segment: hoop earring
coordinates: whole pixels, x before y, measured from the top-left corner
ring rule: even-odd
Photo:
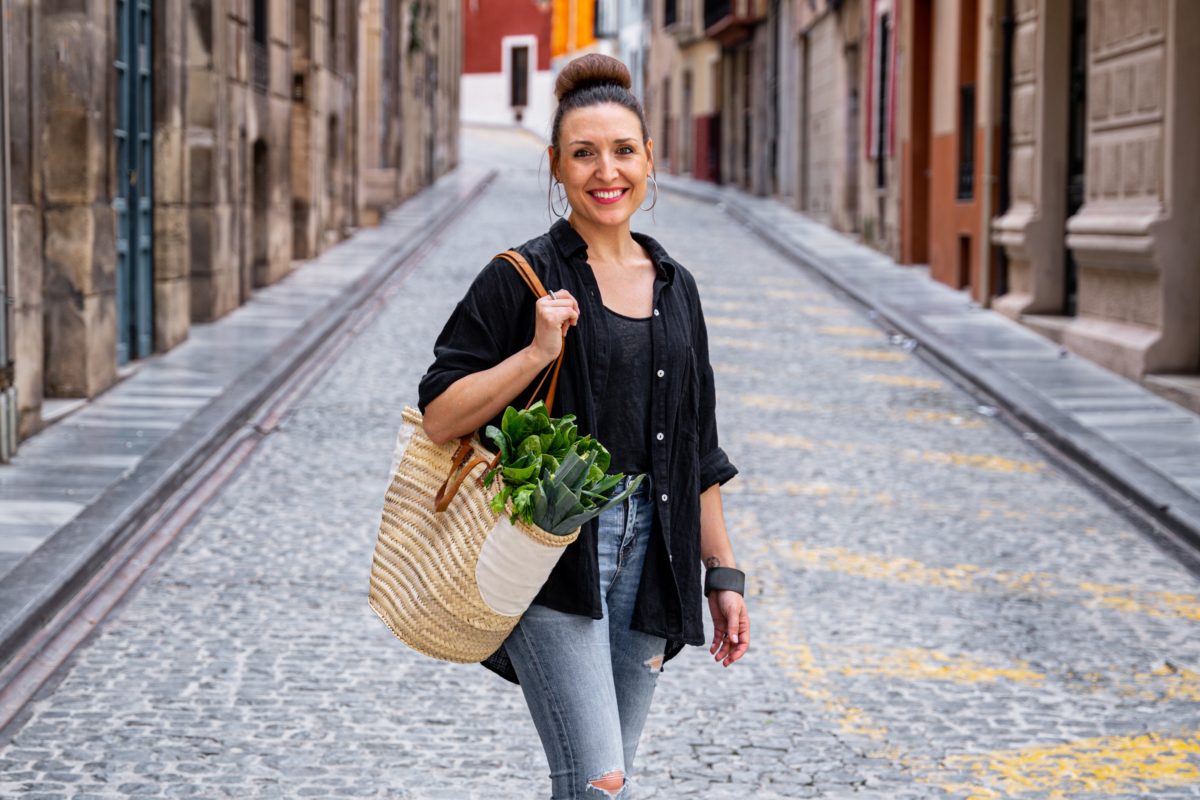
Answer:
[[[566,195],[565,188],[562,183],[558,181],[554,181],[552,185],[551,210],[557,217],[563,217],[567,212],[569,208],[569,203]],[[561,195],[560,196],[563,209],[560,213],[555,206],[555,194]]]
[[[653,199],[651,205],[647,208],[642,208],[639,210],[650,211],[655,207],[658,199],[658,188],[656,179],[652,173],[649,177],[653,190]]]

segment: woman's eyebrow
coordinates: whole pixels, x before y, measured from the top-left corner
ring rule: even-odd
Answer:
[[[574,140],[569,144],[574,145],[580,144],[594,146],[594,143],[588,140]],[[614,140],[614,144],[618,144],[627,143],[635,141],[633,138],[628,137]]]

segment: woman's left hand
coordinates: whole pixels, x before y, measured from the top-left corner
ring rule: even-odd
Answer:
[[[723,666],[727,667],[742,657],[748,649],[750,640],[750,624],[748,612],[743,596],[737,592],[717,590],[711,593],[708,598],[709,607],[714,629],[714,637],[710,652]]]

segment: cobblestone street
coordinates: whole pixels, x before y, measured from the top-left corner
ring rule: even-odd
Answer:
[[[700,648],[688,648],[665,668],[632,777],[639,800],[778,798],[1200,798],[1200,589],[1195,578],[1013,430],[838,295],[711,205],[664,193],[652,214],[637,214],[633,226],[656,237],[698,280],[710,337],[722,444],[741,472],[722,492],[733,546],[747,575],[754,637],[746,659],[724,671]],[[501,171],[483,197],[449,228],[383,309],[89,641],[28,710],[28,719],[0,749],[0,797],[398,797],[422,800],[524,800],[547,795],[546,762],[518,690],[479,667],[431,662],[395,641],[366,605],[367,575],[401,407],[415,404],[417,382],[432,358],[432,342],[467,285],[493,254],[547,229],[544,159],[532,137],[478,129],[465,134],[464,160]]]

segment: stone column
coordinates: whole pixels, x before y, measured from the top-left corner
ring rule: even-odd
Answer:
[[[1073,350],[1134,379],[1155,372],[1195,371],[1200,363],[1200,284],[1196,255],[1200,250],[1200,191],[1196,179],[1200,162],[1196,132],[1200,127],[1200,51],[1200,5],[1190,0],[1091,0],[1089,22],[1089,82],[1085,206],[1069,221],[1067,242],[1079,265],[1079,315],[1065,330],[1062,341]]]
[[[1009,292],[993,301],[995,310],[1017,319],[1026,314],[1061,314],[1064,302],[1064,253],[1063,236],[1067,204],[1067,183],[1066,172],[1070,43],[1070,3],[1057,0],[1017,0],[1013,52],[1013,68],[1010,175],[1011,203],[1006,213],[992,223],[993,241],[1007,250]]]
[[[170,349],[187,337],[191,317],[190,246],[188,217],[189,173],[189,149],[186,142],[187,131],[185,121],[187,78],[187,11],[184,0],[160,0],[155,6],[153,51],[155,80],[154,85],[154,277],[155,349],[159,351]]]
[[[112,31],[114,5],[109,3],[41,4],[34,47],[42,112],[37,121],[42,152],[39,161],[43,190],[43,241],[45,300],[45,386],[49,396],[90,397],[111,385],[117,378],[116,350],[117,330],[115,263],[115,216],[111,202],[115,186],[113,132],[115,102]]]
[[[231,258],[233,247],[232,211],[228,196],[229,148],[227,123],[229,98],[223,72],[228,68],[236,69],[238,52],[227,40],[222,0],[188,0],[187,44],[186,147],[188,154],[188,236],[190,259],[190,302],[192,319],[199,322],[217,319],[237,306],[239,301],[239,278],[236,261]]]
[[[18,398],[18,437],[24,438],[40,429],[44,378],[44,331],[41,172],[41,152],[38,121],[41,113],[39,75],[34,58],[38,17],[33,8],[33,0],[11,0],[7,5],[8,14],[7,68],[9,72],[9,100],[8,115],[10,146],[10,258],[13,264],[10,294],[15,299],[11,346],[15,365],[15,382]]]

